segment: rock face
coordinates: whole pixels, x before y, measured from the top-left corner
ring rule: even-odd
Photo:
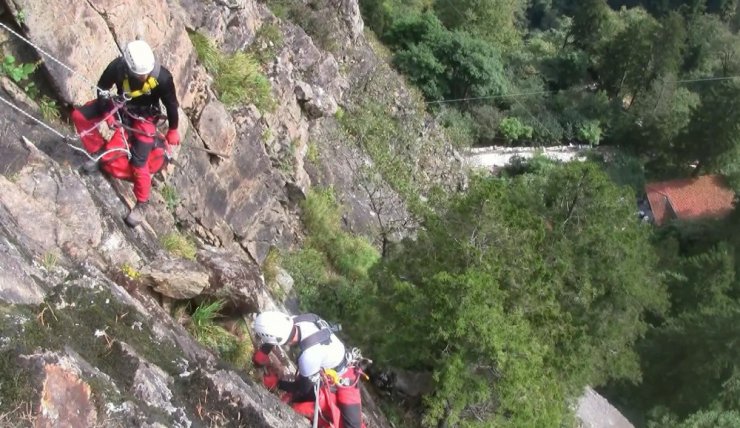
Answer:
[[[183,427],[212,426],[289,427],[309,424],[238,369],[227,369],[160,305],[222,299],[225,311],[237,316],[275,306],[265,286],[260,267],[271,247],[290,249],[302,239],[297,210],[312,184],[304,162],[310,140],[321,135],[319,121],[331,121],[345,99],[350,82],[333,54],[322,49],[299,27],[275,17],[264,3],[252,0],[217,2],[155,0],[143,8],[137,2],[6,0],[0,2],[3,21],[23,18],[16,28],[33,43],[60,101],[76,105],[91,99],[99,74],[128,41],[142,37],[151,44],[159,61],[173,73],[182,109],[180,129],[184,144],[176,151],[176,165],[162,177],[156,177],[146,225],[131,230],[122,221],[132,203],[130,184],[112,181],[101,175],[82,175],[78,168],[84,159],[70,145],[3,103],[0,107],[0,379],[17,378],[17,383],[0,382],[0,412],[43,426]],[[187,31],[207,34],[225,54],[250,48],[264,25],[278,27],[283,41],[267,45],[275,48],[273,58],[261,65],[270,80],[276,109],[262,112],[250,104],[227,108],[216,96],[212,78],[199,63]],[[356,0],[331,3],[332,25],[337,28],[340,45],[350,46],[364,37]],[[164,253],[162,238],[173,233],[188,234],[197,244],[195,261]],[[39,105],[11,81],[1,78],[0,94],[25,110],[35,112]],[[368,418],[377,427],[388,426],[381,412],[369,407]],[[2,35],[9,48],[28,53],[26,43]],[[282,271],[279,285],[289,291],[293,279]],[[50,124],[67,136],[73,132],[60,123]],[[2,407],[12,402],[24,405],[13,410]],[[167,187],[177,190],[175,197],[165,192]]]

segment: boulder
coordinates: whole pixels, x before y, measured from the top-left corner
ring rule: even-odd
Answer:
[[[209,285],[209,272],[202,266],[196,262],[184,259],[177,259],[165,256],[160,256],[141,269],[141,278],[142,282],[152,287],[154,290],[163,295],[175,299],[189,299],[199,295]]]
[[[198,251],[197,260],[211,272],[209,286],[201,293],[225,301],[227,310],[234,311],[238,313],[257,312],[264,304],[264,298],[261,292],[263,285],[259,267],[256,263],[244,256],[237,246],[227,248],[206,247]]]
[[[213,100],[206,105],[201,113],[198,124],[198,129],[200,136],[208,147],[217,152],[225,154],[230,154],[234,146],[236,135],[236,129],[233,120],[223,104],[217,100]]]

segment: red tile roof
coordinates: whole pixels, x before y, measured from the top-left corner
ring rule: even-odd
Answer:
[[[660,225],[671,218],[686,219],[695,219],[709,217],[721,217],[728,214],[733,208],[733,203],[735,194],[733,190],[728,187],[724,179],[718,175],[710,175],[689,179],[681,179],[646,184],[646,192],[656,225]]]

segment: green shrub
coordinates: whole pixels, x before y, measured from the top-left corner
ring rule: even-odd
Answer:
[[[337,272],[352,279],[367,278],[368,269],[380,258],[378,251],[363,237],[353,236],[341,229],[341,209],[335,199],[333,191],[329,190],[310,191],[303,205],[303,220],[309,235],[309,244],[319,249],[326,255]]]
[[[0,65],[0,71],[2,74],[7,76],[15,82],[18,83],[29,78],[29,77],[37,68],[37,63],[16,63],[16,58],[12,55],[5,55],[2,62]]]
[[[55,100],[53,100],[47,96],[43,96],[39,103],[40,111],[42,116],[45,121],[58,121],[60,118],[60,112]]]
[[[282,47],[284,43],[283,35],[280,27],[272,23],[265,23],[260,27],[255,36],[255,39],[252,44],[250,51],[261,64],[265,64],[274,59],[277,53]]]
[[[507,117],[500,122],[499,131],[509,142],[513,142],[523,138],[531,139],[533,135],[533,127],[523,124],[517,117]]]
[[[579,125],[577,129],[579,139],[588,142],[592,146],[598,145],[601,140],[602,132],[599,121],[593,121],[585,122]]]
[[[197,250],[193,242],[184,236],[177,232],[173,232],[164,236],[161,240],[162,245],[165,250],[174,255],[190,260],[194,260]]]
[[[443,107],[437,115],[437,120],[444,128],[447,136],[456,147],[461,148],[471,147],[477,140],[476,126],[470,115],[455,109]]]
[[[306,155],[306,159],[313,164],[318,164],[320,157],[320,151],[318,145],[315,141],[309,141]]]

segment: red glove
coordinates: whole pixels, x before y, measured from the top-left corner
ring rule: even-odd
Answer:
[[[264,367],[269,365],[270,363],[269,355],[261,350],[257,350],[254,354],[252,358],[252,361],[255,367],[259,368]]]
[[[263,383],[266,388],[270,390],[272,390],[276,389],[279,383],[279,378],[277,374],[270,372],[269,373],[265,373],[263,376]]]
[[[178,132],[177,129],[169,129],[166,135],[167,144],[175,146],[180,144],[180,137]]]

